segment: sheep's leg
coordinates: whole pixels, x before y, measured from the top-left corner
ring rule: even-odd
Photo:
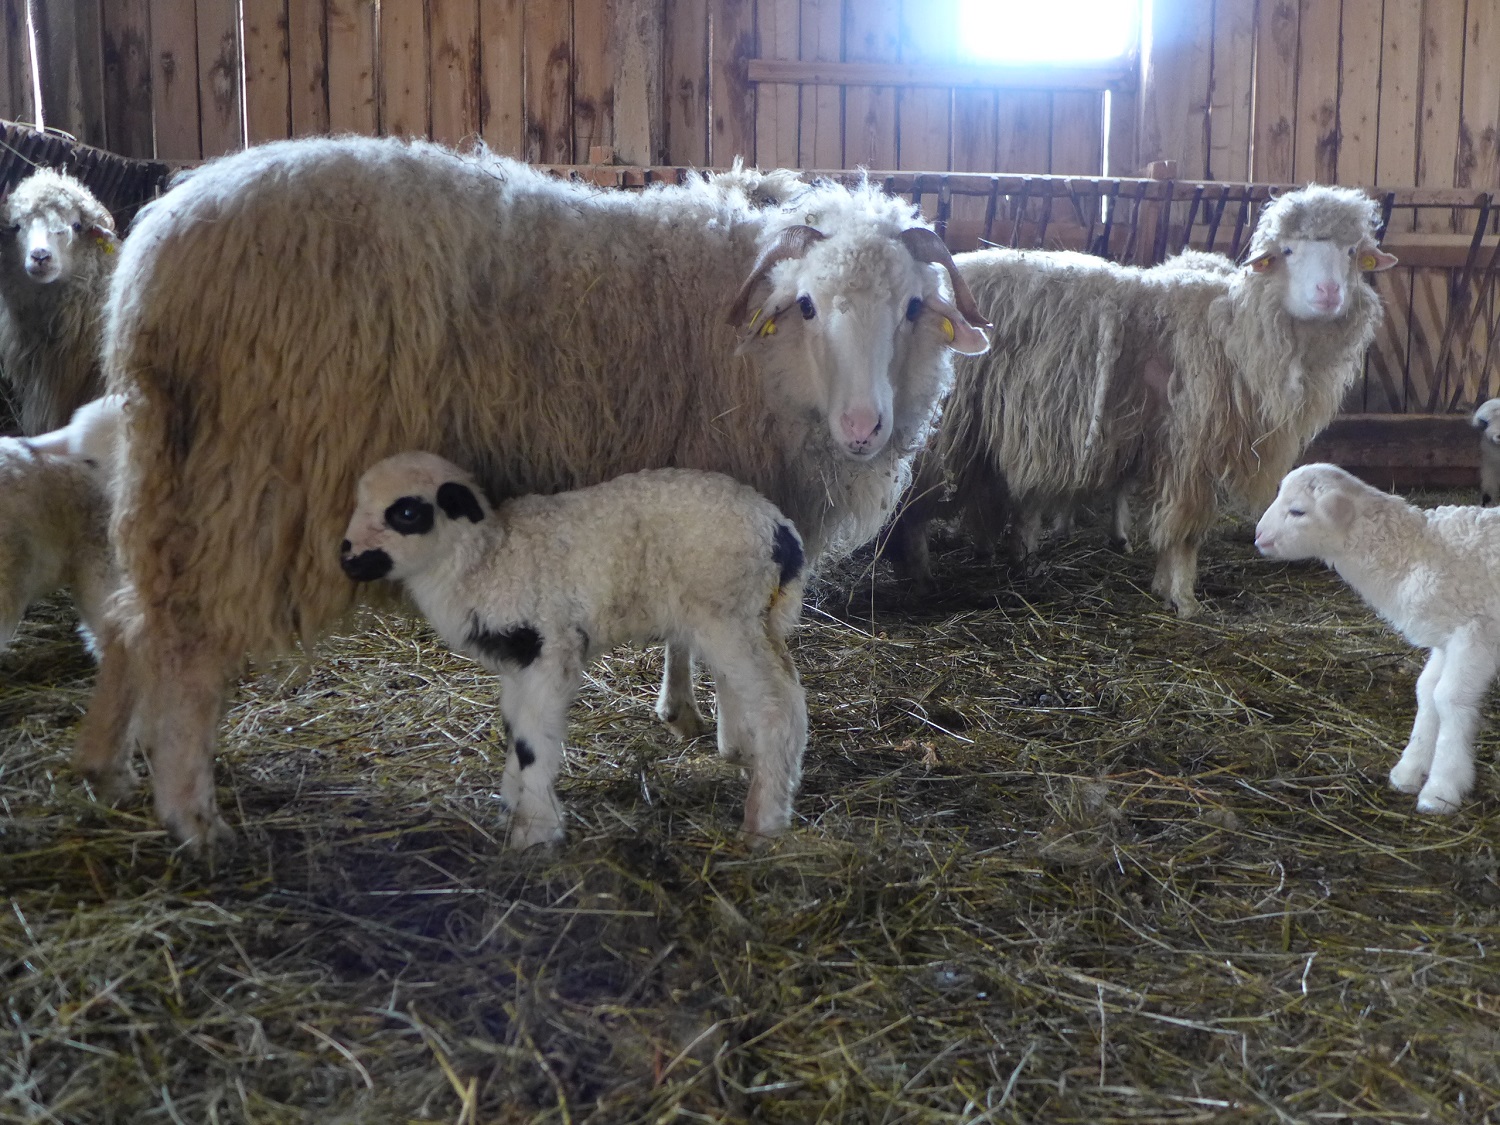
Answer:
[[[679,738],[690,739],[703,734],[706,729],[706,723],[695,699],[693,687],[693,659],[690,645],[673,642],[666,645],[664,671],[656,708],[659,719]]]
[[[133,789],[136,781],[130,762],[132,739],[130,727],[135,713],[135,693],[129,667],[129,655],[116,628],[101,618],[95,629],[94,637],[99,666],[94,692],[79,730],[73,758],[73,768],[90,783],[100,799],[112,803]]]
[[[1390,785],[1400,792],[1414,794],[1420,791],[1430,772],[1438,734],[1439,721],[1433,695],[1444,665],[1443,649],[1434,647],[1416,683],[1417,712],[1409,740],[1400,758],[1389,774]]]
[[[1126,554],[1132,554],[1132,545],[1130,541],[1132,522],[1130,503],[1131,499],[1129,487],[1122,487],[1115,493],[1110,538],[1111,545],[1120,552]]]
[[[910,584],[916,593],[929,593],[933,590],[928,529],[938,510],[943,484],[943,476],[938,455],[928,449],[919,454],[913,480],[902,499],[895,517],[890,524],[880,545],[879,552],[889,559],[898,578]]]
[[[1437,713],[1438,731],[1428,778],[1418,795],[1417,810],[1424,813],[1450,813],[1456,811],[1474,783],[1474,740],[1480,720],[1480,706],[1496,671],[1498,654],[1492,644],[1473,631],[1453,637],[1446,646],[1442,669],[1432,693],[1433,705]]]
[[[1175,543],[1160,551],[1152,589],[1175,609],[1179,617],[1185,620],[1195,616],[1201,607],[1194,592],[1199,545],[1196,538],[1190,541]]]
[[[500,791],[512,814],[508,844],[514,850],[558,842],[563,836],[562,808],[554,789],[562,765],[568,709],[577,692],[582,672],[582,654],[555,650],[551,656],[524,669],[503,675],[501,709],[510,730],[510,743]]]

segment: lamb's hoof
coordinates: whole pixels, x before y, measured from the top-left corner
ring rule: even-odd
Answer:
[[[514,851],[523,851],[540,848],[550,848],[561,843],[564,837],[564,831],[561,825],[551,825],[543,823],[532,822],[527,824],[518,824],[511,830],[507,842],[507,849]]]
[[[707,730],[707,724],[694,706],[675,711],[657,711],[658,717],[667,728],[680,739],[686,741],[703,735]]]
[[[1418,797],[1416,808],[1419,813],[1433,815],[1447,815],[1457,812],[1461,803],[1461,795],[1449,789],[1434,789],[1430,785],[1424,787]]]
[[[1416,794],[1422,789],[1427,777],[1427,771],[1417,766],[1398,761],[1397,765],[1390,771],[1389,782],[1393,789],[1406,794]]]

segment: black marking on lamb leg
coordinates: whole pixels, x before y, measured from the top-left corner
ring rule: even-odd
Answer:
[[[450,519],[455,521],[465,517],[476,524],[484,519],[483,509],[473,491],[464,484],[450,481],[442,484],[437,490],[436,497],[438,505]]]
[[[535,763],[535,753],[525,739],[517,738],[514,744],[514,749],[519,768],[526,769]]]
[[[778,523],[775,529],[771,554],[772,561],[780,567],[779,584],[784,587],[801,574],[805,560],[803,549],[795,531],[788,523]]]
[[[471,613],[466,643],[488,659],[525,668],[535,661],[542,651],[543,637],[531,624],[519,623],[497,631],[484,625],[475,614]]]
[[[372,549],[353,556],[344,556],[341,561],[342,568],[349,577],[355,581],[373,581],[384,577],[392,570],[393,562],[389,555],[382,550]]]

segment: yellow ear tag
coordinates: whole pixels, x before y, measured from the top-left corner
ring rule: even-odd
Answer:
[[[776,325],[774,319],[768,319],[758,333],[762,336],[773,336],[776,332]]]
[[[1251,269],[1257,273],[1264,273],[1269,271],[1272,267],[1273,263],[1273,259],[1268,257],[1261,257],[1250,263]]]
[[[112,242],[108,239],[103,237],[96,238],[96,243],[103,248],[104,254],[109,255],[115,253],[115,248]]]
[[[947,341],[951,343],[955,338],[955,330],[951,319],[944,317],[941,322],[944,334]]]
[[[1374,271],[1378,263],[1376,258],[1373,254],[1367,253],[1360,257],[1359,265],[1361,270],[1367,272]]]
[[[754,330],[762,314],[763,309],[759,307],[754,310],[754,311],[748,325],[749,329]]]

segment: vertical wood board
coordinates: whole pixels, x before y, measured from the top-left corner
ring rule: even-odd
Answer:
[[[953,90],[944,88],[904,88],[898,92],[897,113],[897,167],[904,169],[945,171],[952,167],[951,135]],[[957,0],[902,0],[899,53],[902,63],[941,64],[957,61],[957,44],[954,32],[958,19]]]
[[[666,49],[666,139],[670,163],[694,166],[706,166],[708,157],[708,0],[667,0]]]
[[[763,167],[792,167],[797,165],[799,157],[799,125],[801,88],[791,83],[761,83],[756,88],[756,163]],[[800,13],[798,0],[759,0],[757,8],[757,37],[763,57],[796,61],[799,50]]]
[[[1375,183],[1381,79],[1382,0],[1343,0],[1340,27],[1340,73],[1338,115],[1339,142],[1338,169],[1340,180],[1345,183],[1370,185]]]
[[[1248,180],[1253,103],[1256,0],[1214,0],[1213,51],[1209,101],[1210,125],[1210,145],[1208,159],[1208,178],[1229,181]]]
[[[593,146],[614,146],[614,68],[610,54],[613,4],[608,0],[574,0],[573,33],[574,83],[573,102],[574,157],[580,163],[588,161]]]
[[[330,101],[327,70],[327,0],[288,0],[288,25],[290,109],[292,136],[326,135],[330,128]]]
[[[711,0],[710,99],[709,162],[716,166],[729,166],[736,157],[743,157],[747,163],[753,163],[755,150],[755,89],[747,77],[747,61],[756,56],[754,0]]]
[[[481,0],[479,10],[481,132],[486,144],[496,152],[515,157],[524,155],[525,143],[523,24],[524,18],[522,0]]]
[[[371,135],[378,131],[378,112],[376,82],[376,0],[328,0],[327,21],[327,66],[329,101],[329,130],[335,133],[348,132]]]
[[[104,63],[106,146],[120,155],[150,159],[154,154],[151,83],[149,12],[147,0],[115,0],[105,8],[102,34]]]
[[[1181,177],[1201,180],[1207,173],[1213,5],[1197,0],[1153,0],[1149,34],[1144,41],[1145,56],[1140,103],[1140,160],[1144,163],[1160,160],[1176,160]]]
[[[161,159],[194,160],[202,156],[200,128],[196,7],[194,0],[150,0],[152,76],[151,80],[156,156]]]
[[[1296,96],[1296,115],[1292,175],[1294,180],[1332,183],[1338,180],[1340,5],[1332,0],[1303,5],[1299,24]]]
[[[290,136],[290,86],[287,0],[243,0],[245,94],[246,119],[248,140],[252,144]]]
[[[1500,190],[1500,6],[1474,1],[1469,6],[1465,32],[1463,86],[1455,185],[1493,191]]]
[[[896,99],[893,87],[849,86],[845,88],[844,159],[849,166],[862,166],[877,170],[893,169],[897,165]],[[898,58],[900,23],[900,0],[862,0],[845,8],[844,57],[849,62],[894,62]]]
[[[843,89],[835,86],[809,86],[802,89],[797,165],[805,168],[828,169],[844,167],[843,144]],[[841,61],[843,52],[842,6],[840,0],[802,0],[799,58],[803,61]]]
[[[1296,0],[1261,0],[1257,29],[1255,123],[1252,177],[1256,181],[1288,182],[1294,175],[1299,12]]]
[[[242,62],[238,0],[196,0],[196,23],[198,71],[197,77],[200,118],[200,147],[204,158],[212,158],[241,148],[245,143],[241,96],[242,86]]]
[[[379,127],[382,134],[426,138],[430,132],[429,97],[430,84],[428,40],[424,0],[404,0],[404,2],[379,4]]]
[[[481,127],[479,14],[476,0],[429,0],[430,51],[429,68],[431,85],[430,106],[432,138],[445,144],[456,146],[466,138],[478,135]]]

